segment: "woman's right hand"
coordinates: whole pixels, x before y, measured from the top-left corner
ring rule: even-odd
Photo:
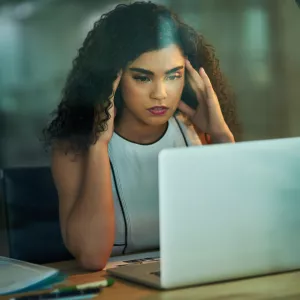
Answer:
[[[122,75],[122,69],[118,74],[118,75],[116,79],[113,83],[112,96],[111,94],[110,100],[112,104],[112,105],[108,111],[110,115],[110,117],[108,121],[107,122],[107,129],[104,131],[100,133],[97,143],[99,144],[100,143],[108,144],[109,142],[112,137],[114,130],[115,107],[114,102],[114,96],[117,89],[119,85]]]

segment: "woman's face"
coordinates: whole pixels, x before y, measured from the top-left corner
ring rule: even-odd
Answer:
[[[122,117],[126,118],[130,117],[134,118],[138,121],[148,125],[160,125],[166,123],[176,110],[179,103],[184,86],[185,66],[185,59],[180,49],[175,45],[171,45],[160,50],[147,52],[138,57],[135,61],[129,63],[123,73],[120,85],[122,96],[124,100],[124,108]]]

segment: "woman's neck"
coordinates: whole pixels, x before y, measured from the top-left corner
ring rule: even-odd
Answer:
[[[153,126],[144,123],[136,118],[125,113],[115,124],[115,132],[122,137],[126,139],[135,143],[142,144],[149,144],[153,143],[158,140],[159,140],[166,130],[168,125],[167,123],[161,125]]]

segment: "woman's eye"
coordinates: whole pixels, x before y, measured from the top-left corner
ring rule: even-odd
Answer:
[[[144,76],[134,76],[133,78],[137,81],[146,82],[150,81],[150,79],[148,77]]]
[[[182,76],[178,74],[174,75],[171,75],[166,78],[169,80],[175,80],[181,78]]]

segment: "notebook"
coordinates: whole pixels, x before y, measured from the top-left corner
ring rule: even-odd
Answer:
[[[57,269],[40,265],[30,263],[10,258],[0,256],[0,295],[10,294],[15,293],[35,290],[38,289],[46,289],[51,287],[52,285],[62,281],[66,278],[66,275],[62,274]]]

